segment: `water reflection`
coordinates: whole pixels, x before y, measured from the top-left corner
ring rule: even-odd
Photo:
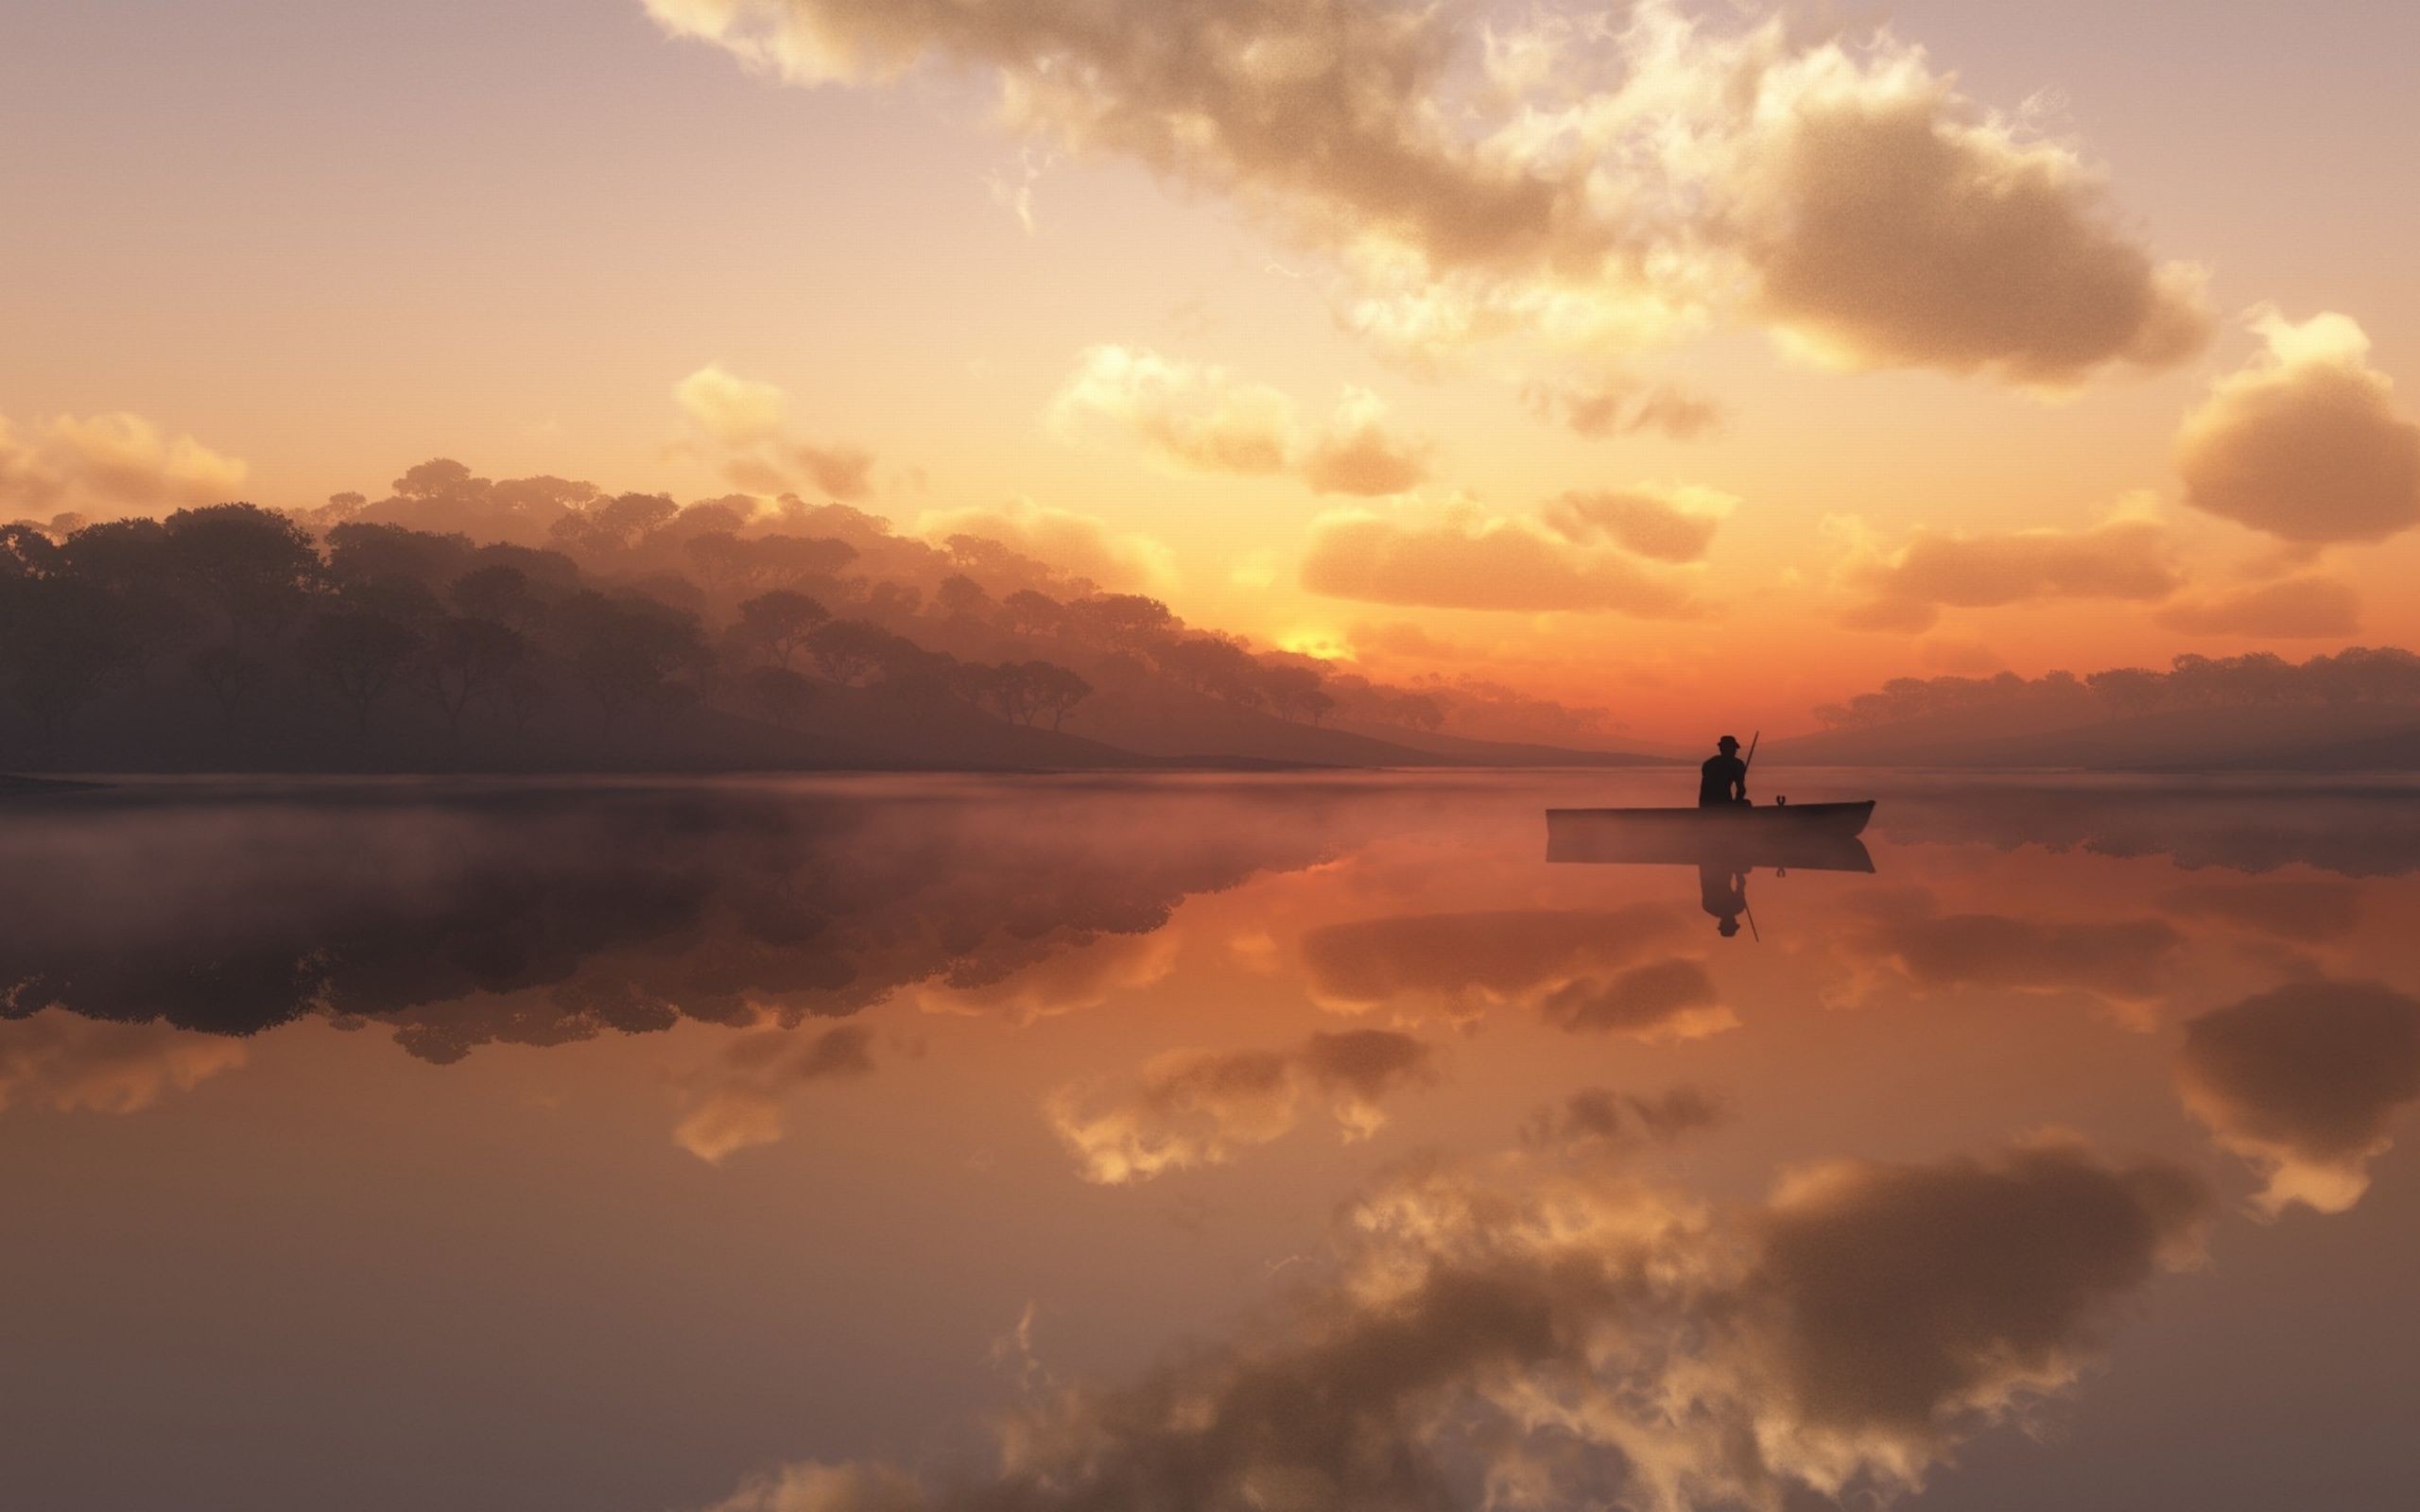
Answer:
[[[1620,815],[1587,811],[1549,811],[1547,861],[1564,864],[1689,867],[1697,873],[1701,911],[1715,919],[1720,936],[1736,938],[1746,917],[1751,934],[1758,936],[1747,893],[1747,879],[1760,868],[1785,877],[1789,869],[1873,873],[1872,854],[1857,836],[1813,829],[1796,832],[1744,827],[1691,828],[1664,811],[1635,821]]]
[[[2420,968],[2403,933],[2420,881],[2372,840],[2411,831],[2413,797],[2328,792],[2228,802],[2160,787],[1996,787],[1972,813],[1919,781],[1881,804],[1873,851],[1706,856],[1536,843],[1539,808],[1599,796],[1600,776],[1530,779],[890,782],[559,790],[348,787],[298,801],[213,784],[14,809],[0,846],[0,1193],[36,1238],[0,1255],[0,1284],[55,1300],[20,1352],[45,1393],[0,1390],[0,1453],[45,1505],[723,1507],[733,1512],[1021,1512],[1144,1506],[1769,1508],[1911,1496],[1929,1507],[2061,1503],[2054,1472],[2117,1486],[2156,1462],[2186,1505],[2253,1508],[2162,1423],[2209,1421],[2171,1316],[2220,1329],[2293,1291],[2306,1396],[2381,1326],[2328,1229],[2420,1238],[2420,1182],[2392,1146],[2420,1087]],[[214,1308],[168,1297],[119,1327],[127,1224],[180,1252]],[[437,1463],[399,1452],[300,1468],[307,1446],[364,1433],[466,1443],[499,1420],[516,1428]],[[232,1329],[260,1366],[255,1401],[222,1412],[169,1362],[225,1359]],[[2380,1458],[2420,1397],[2370,1381],[2336,1422]],[[173,1472],[130,1460],[77,1423],[108,1419],[142,1435],[203,1435]],[[1722,945],[1717,926],[1754,877],[1761,949]],[[678,1435],[596,1435],[597,1421],[681,1421]],[[331,1268],[415,1307],[367,1310]],[[2155,1425],[2098,1446],[2097,1421]],[[2048,1414],[2069,1438],[2024,1445]]]

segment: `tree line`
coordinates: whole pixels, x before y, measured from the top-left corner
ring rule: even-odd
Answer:
[[[1876,691],[1814,711],[1827,730],[1868,729],[1945,712],[2003,709],[2063,713],[2114,719],[2187,709],[2240,707],[2344,707],[2370,704],[2420,707],[2420,655],[2396,647],[2354,647],[2294,663],[2267,651],[2221,659],[2187,653],[2174,658],[2167,670],[2124,666],[2082,676],[2056,670],[2030,679],[2007,671],[1990,678],[1950,677],[1894,679]]]
[[[717,702],[784,727],[804,723],[822,692],[878,681],[980,706],[1015,724],[1057,726],[1092,690],[1072,669],[1033,658],[985,665],[930,650],[870,620],[837,614],[818,596],[788,585],[738,597],[726,625],[637,586],[594,584],[565,553],[358,521],[334,525],[320,541],[294,519],[247,503],[182,509],[166,518],[92,523],[54,536],[26,524],[0,526],[0,686],[36,742],[60,739],[87,710],[108,698],[138,704],[182,687],[200,690],[222,719],[243,721],[273,704],[305,701],[367,740],[378,719],[432,721],[452,737],[479,723],[490,737],[523,730],[540,713],[579,704],[602,730]],[[837,542],[770,543],[750,570],[779,562],[791,581],[830,581],[851,555]]]

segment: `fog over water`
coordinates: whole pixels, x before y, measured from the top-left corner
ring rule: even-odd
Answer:
[[[1670,772],[284,783],[179,780],[9,799],[0,840],[0,1282],[13,1298],[0,1369],[0,1503],[78,1512],[128,1507],[1021,1512],[1088,1508],[1997,1508],[2391,1506],[2420,1494],[2398,1430],[2420,1407],[2410,1263],[2420,1195],[2406,1136],[2420,1090],[2420,785],[1813,771],[1781,784],[1798,800],[1878,796],[1862,850],[1775,868],[1547,861],[1546,808],[1685,801]]]

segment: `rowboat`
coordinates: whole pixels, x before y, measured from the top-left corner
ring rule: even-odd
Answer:
[[[1871,872],[1871,856],[1858,837],[1873,815],[1874,800],[1851,802],[1656,809],[1548,809],[1548,861],[1713,866],[1743,870],[1760,867]]]

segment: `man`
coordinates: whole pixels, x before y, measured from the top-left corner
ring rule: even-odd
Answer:
[[[1725,806],[1749,802],[1745,788],[1747,765],[1737,754],[1740,745],[1734,736],[1726,734],[1719,740],[1719,753],[1703,764],[1699,802],[1701,807]]]
[[[1735,870],[1727,864],[1701,863],[1699,867],[1703,910],[1717,919],[1720,934],[1726,938],[1735,936],[1739,930],[1739,917],[1746,907],[1744,873]]]

